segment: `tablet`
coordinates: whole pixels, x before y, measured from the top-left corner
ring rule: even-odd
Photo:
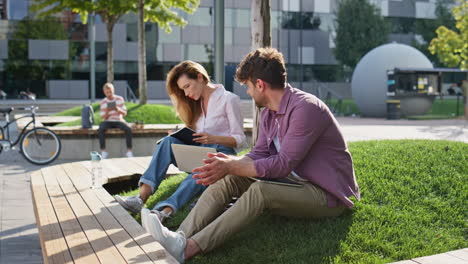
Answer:
[[[188,145],[178,144],[170,144],[179,170],[187,172],[192,172],[194,168],[200,167],[204,165],[203,160],[207,158],[207,153],[215,153],[217,152],[215,148]]]
[[[295,187],[302,187],[303,185],[299,183],[289,179],[288,178],[272,179],[263,178],[249,177],[250,178],[255,181],[260,182],[272,184],[276,184],[281,185]]]
[[[116,109],[116,102],[115,101],[111,101],[107,103],[107,108],[110,109]]]

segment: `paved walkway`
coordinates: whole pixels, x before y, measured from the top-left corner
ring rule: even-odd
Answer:
[[[39,242],[31,198],[29,174],[40,167],[28,163],[17,151],[12,151],[0,154],[0,264],[21,263],[42,263],[41,250]],[[338,118],[343,130],[345,138],[349,141],[376,139],[391,139],[414,138],[455,140],[468,143],[468,122],[463,120],[414,121],[402,120],[391,121],[380,119]],[[449,252],[442,260],[440,254],[433,257],[426,257],[400,263],[407,264],[424,263],[468,263],[467,249]],[[61,161],[56,161],[55,164]]]

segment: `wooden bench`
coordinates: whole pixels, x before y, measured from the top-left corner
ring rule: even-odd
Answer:
[[[126,210],[122,208],[104,188],[96,189],[91,189],[91,161],[82,161],[46,167],[31,173],[31,185],[34,208],[42,250],[44,263],[178,263],[157,241],[156,242]],[[151,157],[133,158],[111,159],[101,161],[104,182],[115,181],[136,173],[142,174],[147,167]]]

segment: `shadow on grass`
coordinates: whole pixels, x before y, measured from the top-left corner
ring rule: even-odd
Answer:
[[[228,240],[225,244],[211,252],[193,259],[188,263],[252,263],[253,260],[256,263],[331,263],[335,256],[340,255],[341,245],[341,241],[345,240],[353,221],[353,215],[351,211],[347,211],[345,214],[339,217],[317,220],[295,219],[277,216],[266,213],[251,225]]]
[[[132,106],[128,108],[128,113],[133,112],[131,111],[135,111],[137,110],[143,106],[142,104],[139,104]]]
[[[341,245],[346,238],[353,222],[353,210],[347,210],[343,215],[339,217],[316,220],[298,219],[277,216],[266,212],[253,223],[237,234],[230,238],[220,247],[211,252],[196,257],[187,263],[237,263],[241,262],[252,263],[330,263],[336,255],[340,255]],[[152,209],[156,203],[166,199],[175,192],[179,184],[186,176],[178,175],[164,180],[156,194],[151,197],[145,206]],[[190,205],[192,201],[164,223],[169,229],[176,230],[188,214]],[[136,218],[140,220],[139,214]]]

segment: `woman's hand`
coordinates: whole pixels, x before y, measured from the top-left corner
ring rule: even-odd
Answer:
[[[194,137],[193,140],[194,141],[201,144],[217,144],[216,141],[216,136],[206,133],[194,133],[193,136]]]

